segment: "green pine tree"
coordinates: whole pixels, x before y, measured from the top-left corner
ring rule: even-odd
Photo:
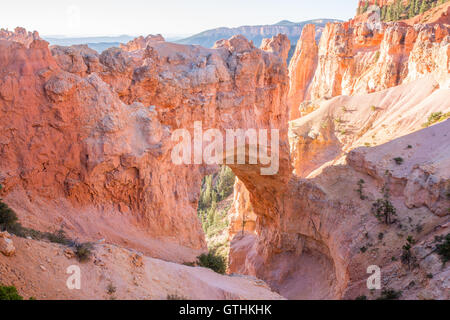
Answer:
[[[414,10],[414,16],[419,14],[422,3],[422,0],[416,0]]]
[[[406,9],[404,5],[402,0],[399,0],[398,3],[398,13],[399,11],[398,19],[403,19],[407,17],[406,13]]]
[[[369,1],[367,0],[363,8],[363,13],[367,12],[367,11],[369,7]]]
[[[386,20],[386,16],[387,6],[383,6],[381,9],[381,20],[384,21]]]
[[[414,11],[416,0],[411,0],[409,5],[408,12],[408,18],[411,18],[415,16],[415,12]]]
[[[421,2],[423,3],[422,4],[420,8],[420,14],[422,14],[428,10],[430,9],[430,7],[427,1],[425,0]]]
[[[393,20],[393,17],[392,6],[388,6],[386,14],[386,21],[388,21],[388,22]]]

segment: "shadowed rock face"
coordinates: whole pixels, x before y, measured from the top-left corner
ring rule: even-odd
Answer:
[[[5,198],[19,214],[24,224],[43,229],[62,224],[69,232],[85,238],[102,238],[146,250],[152,255],[174,260],[192,261],[205,244],[196,211],[202,177],[214,170],[215,166],[199,165],[173,165],[170,152],[176,143],[171,140],[171,133],[178,128],[188,129],[193,134],[194,121],[202,121],[203,129],[216,128],[220,130],[240,128],[280,128],[282,176],[290,173],[287,140],[286,96],[288,88],[287,70],[283,57],[257,49],[243,37],[235,37],[217,44],[215,49],[179,45],[165,42],[159,37],[139,38],[122,49],[110,49],[99,55],[85,46],[49,47],[45,41],[35,39],[27,46],[13,39],[0,42],[0,116],[1,155],[0,175]],[[249,183],[248,189],[257,188],[267,179],[277,181],[278,177],[260,178],[259,167],[234,166],[236,173]],[[151,239],[157,239],[191,248],[183,253],[174,254],[153,246]],[[277,43],[284,51],[286,38],[279,38]],[[270,194],[278,187],[274,184],[262,192]]]
[[[235,208],[232,212],[230,232],[233,237],[230,252],[230,271],[252,274],[267,281],[283,295],[289,298],[314,298],[318,299],[355,298],[360,295],[369,295],[366,285],[368,265],[381,266],[384,275],[382,286],[403,290],[403,297],[412,299],[433,298],[448,299],[446,279],[449,268],[440,269],[441,263],[436,255],[430,254],[434,236],[448,233],[449,211],[450,203],[446,193],[449,187],[448,164],[450,146],[447,137],[449,121],[423,130],[422,125],[432,112],[450,113],[449,96],[449,30],[447,25],[424,25],[413,27],[400,23],[383,25],[380,33],[373,33],[367,29],[367,24],[349,23],[328,25],[318,46],[313,41],[314,26],[305,28],[290,67],[290,117],[299,119],[291,120],[289,133],[290,151],[294,172],[284,190],[272,203],[259,203],[251,190],[247,195],[239,181],[236,186]],[[381,190],[386,185],[391,191],[391,198],[397,210],[399,222],[395,227],[386,228],[378,222],[372,212],[372,204],[382,196]],[[420,258],[415,275],[399,262],[406,236],[400,238],[399,233],[413,236],[418,240],[413,252]],[[424,281],[414,288],[407,287],[410,283],[426,277],[428,270],[432,270],[438,280]],[[366,198],[361,200],[356,190],[361,179],[365,181]],[[400,166],[392,160],[400,156],[406,161]],[[318,99],[304,102],[300,111],[297,107],[305,99]],[[241,228],[244,219],[246,228],[244,235]],[[247,197],[252,205],[244,205]]]
[[[423,130],[421,125],[431,112],[450,112],[450,104],[446,98],[450,91],[448,86],[435,90],[435,81],[426,78],[381,92],[351,97],[337,97],[322,104],[319,109],[290,123],[291,154],[295,171],[283,193],[272,203],[264,203],[265,210],[253,201],[246,205],[246,198],[256,200],[253,193],[245,194],[239,181],[235,188],[235,208],[232,212],[230,232],[233,236],[230,252],[230,271],[251,274],[264,279],[283,296],[293,299],[353,299],[360,295],[368,295],[366,268],[371,265],[381,266],[383,273],[383,286],[403,290],[403,297],[411,299],[428,298],[449,299],[445,280],[450,268],[441,268],[442,264],[437,255],[432,255],[434,236],[448,234],[450,200],[447,194],[450,187],[450,144],[448,138],[450,120]],[[391,200],[397,211],[397,224],[386,227],[377,220],[372,211],[372,203],[383,197],[382,189],[385,185],[390,191]],[[417,242],[413,250],[420,261],[412,273],[400,260],[407,235],[412,235]],[[423,281],[413,289],[408,288],[409,282],[427,278],[428,270],[436,277],[431,282]],[[363,200],[358,193],[358,181],[364,180]],[[393,159],[400,157],[405,161],[399,166]],[[377,111],[371,111],[370,104],[377,103]],[[244,236],[241,229],[243,219],[246,221]],[[338,124],[333,122],[330,118],[343,120]],[[366,141],[371,141],[371,147],[364,146]],[[347,107],[346,111],[341,110],[343,104]]]

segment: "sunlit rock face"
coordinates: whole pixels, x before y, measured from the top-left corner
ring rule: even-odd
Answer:
[[[126,44],[120,44],[120,48],[124,50],[125,51],[134,51],[144,49],[149,45],[156,42],[163,42],[166,40],[159,34],[157,35],[149,35],[146,37],[141,36],[130,41]]]
[[[289,51],[291,46],[290,41],[287,36],[283,34],[280,34],[276,36],[271,38],[266,38],[262,40],[261,49],[267,52],[271,52],[275,54],[280,56],[285,62],[288,58]]]
[[[154,256],[182,262],[195,260],[196,254],[207,249],[196,211],[202,177],[217,167],[204,164],[176,166],[172,161],[171,152],[176,142],[171,140],[172,131],[182,128],[193,134],[194,121],[201,121],[204,131],[213,127],[220,130],[240,128],[281,128],[280,136],[284,144],[284,162],[288,161],[286,97],[288,88],[288,78],[284,57],[257,49],[243,37],[236,37],[219,43],[212,49],[168,43],[158,36],[137,39],[122,47],[109,49],[99,55],[85,46],[54,47],[21,29],[14,33],[2,31],[0,46],[0,112],[1,150],[0,181],[4,187],[1,194],[17,212],[24,224],[45,231],[61,224],[69,233],[85,239],[101,238],[140,249]],[[250,180],[259,173],[258,169],[236,166],[236,172]],[[284,55],[286,46],[283,37],[275,41]],[[286,175],[290,170],[285,162],[282,170]],[[272,52],[279,50],[268,44]]]
[[[290,84],[290,88],[288,98],[289,105],[298,107],[290,107],[290,119],[295,119],[300,116],[300,112],[298,106],[302,101],[310,99],[308,92],[308,87],[312,80],[317,67],[318,59],[318,47],[316,42],[315,25],[308,25],[303,28],[302,34],[298,43],[293,57],[289,66]]]
[[[17,42],[21,43],[27,47],[29,47],[31,43],[35,40],[41,40],[41,39],[38,32],[37,31],[31,32],[29,32],[25,29],[20,27],[16,27],[14,31],[10,31],[6,29],[0,29],[0,39],[5,40]]]
[[[444,82],[449,71],[450,30],[448,24],[409,25],[403,22],[371,24],[364,22],[351,21],[346,23],[329,23],[324,31],[317,48],[313,35],[314,26],[310,26],[303,35],[298,44],[296,52],[290,64],[290,83],[289,102],[291,111],[291,119],[297,118],[300,114],[298,109],[302,101],[324,98],[330,98],[340,95],[352,95],[379,91],[420,78],[428,74],[433,74],[440,83]]]

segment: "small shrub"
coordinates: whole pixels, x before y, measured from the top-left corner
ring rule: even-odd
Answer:
[[[93,245],[90,243],[76,243],[75,246],[75,254],[79,262],[86,262],[90,260],[92,253]]]
[[[405,264],[410,268],[415,265],[416,259],[412,252],[411,251],[412,245],[416,244],[415,243],[415,240],[411,237],[413,236],[409,236],[407,239],[407,243],[403,246],[402,250],[401,260],[403,264]]]
[[[7,230],[13,227],[17,223],[18,219],[18,218],[15,212],[6,204],[0,201],[0,228],[3,230]]]
[[[407,238],[407,242],[412,245],[413,245],[417,242],[416,241],[412,236],[408,236]]]
[[[360,295],[362,296],[358,296],[355,300],[367,300],[367,297],[364,295]]]
[[[382,221],[387,225],[393,224],[394,223],[393,216],[396,215],[396,210],[392,203],[391,203],[389,199],[377,199],[377,201],[372,204],[372,210],[377,218],[381,221]]]
[[[421,126],[426,127],[428,127],[432,125],[443,121],[449,118],[450,116],[450,112],[444,114],[441,112],[434,112],[428,117],[428,121]]]
[[[400,291],[396,291],[392,289],[385,289],[387,290],[383,290],[381,296],[376,300],[395,300],[399,299],[402,294],[402,292]]]
[[[371,111],[375,112],[377,109],[377,107],[373,105],[371,107]]]
[[[342,106],[341,108],[343,112],[347,112],[348,111],[346,107],[347,106]]]
[[[362,179],[361,179],[357,182],[358,188],[357,190],[356,188],[357,193],[358,193],[361,200],[364,200],[368,198],[364,195],[364,190],[363,192],[365,181]]]
[[[414,147],[412,145],[408,145],[407,148],[408,149],[412,149]]]
[[[166,298],[168,300],[187,300],[187,298],[183,296],[181,296],[176,293],[174,294],[168,294]]]
[[[62,228],[53,233],[45,233],[44,236],[47,239],[51,242],[60,244],[65,245],[69,245],[73,242],[71,240],[66,237],[65,232]]]
[[[25,238],[30,237],[36,240],[41,240],[45,239],[51,242],[60,244],[65,245],[70,245],[74,242],[67,238],[63,229],[61,228],[54,232],[43,232],[36,230],[24,227],[18,222],[18,218],[15,212],[4,203],[0,200],[0,231],[5,230],[19,237]],[[0,184],[0,190],[2,188]]]
[[[211,250],[207,254],[203,254],[199,256],[198,257],[197,265],[202,267],[209,268],[218,273],[223,274],[226,272],[226,263],[225,259],[221,256],[216,254],[215,252]]]
[[[25,237],[29,236],[30,233],[28,229],[24,228],[20,223],[17,222],[3,228],[10,233],[15,235],[19,237],[25,238]]]
[[[365,253],[367,251],[367,247],[365,246],[364,246],[360,248],[360,252],[363,253]]]
[[[429,279],[433,279],[433,274],[429,273],[425,276]]]
[[[441,260],[444,264],[445,265],[449,260],[450,262],[450,233],[443,237],[439,238],[439,242],[440,242],[436,247],[436,251],[441,258]]]
[[[384,236],[384,233],[380,232],[378,235],[378,238],[380,241],[383,240]]]
[[[376,63],[379,59],[380,57],[380,51],[377,51],[375,54],[374,59]]]
[[[107,287],[107,293],[110,295],[114,294],[116,292],[117,288],[111,283],[109,283]]]
[[[13,286],[6,286],[0,285],[0,300],[23,300],[23,297],[18,294],[17,289]]]
[[[393,216],[396,216],[396,209],[393,205],[390,200],[390,191],[388,187],[388,182],[383,187],[381,191],[384,197],[376,200],[372,205],[372,211],[379,221],[381,221],[388,225],[395,223]],[[387,169],[385,174],[389,180],[390,173]]]
[[[423,230],[423,226],[419,224],[416,226],[416,231],[417,233],[421,233]]]
[[[404,159],[400,157],[397,157],[393,159],[396,163],[398,165],[402,165],[404,163]]]
[[[191,267],[195,267],[196,266],[195,262],[183,262],[183,265]]]
[[[19,237],[23,237],[24,238],[30,236],[40,239],[41,233],[37,231],[23,227],[18,221],[18,218],[15,212],[4,203],[0,200],[0,231],[6,231]]]

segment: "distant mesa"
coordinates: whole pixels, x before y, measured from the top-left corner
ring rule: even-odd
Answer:
[[[41,37],[50,43],[50,45],[67,46],[77,45],[84,44],[88,45],[91,49],[95,50],[100,53],[112,47],[119,47],[121,43],[126,43],[133,40],[136,37],[128,35],[122,35],[118,36],[109,36],[87,37],[73,37],[51,36],[47,36]]]
[[[176,41],[178,43],[183,44],[200,45],[206,47],[212,47],[216,41],[229,38],[235,35],[243,35],[249,40],[253,41],[254,45],[258,47],[260,46],[264,38],[270,38],[279,34],[279,33],[286,34],[291,42],[291,45],[295,45],[299,39],[304,26],[308,24],[315,24],[318,31],[317,37],[320,38],[321,31],[328,22],[341,22],[340,20],[332,19],[316,19],[299,22],[292,22],[287,20],[283,20],[275,24],[271,25],[242,26],[235,28],[230,28],[222,27],[205,31],[187,38]]]
[[[256,47],[260,47],[264,38],[271,38],[281,33],[286,35],[289,39],[291,43],[291,49],[289,53],[288,61],[293,54],[297,43],[302,32],[303,27],[308,24],[314,24],[316,27],[316,40],[318,41],[326,24],[332,22],[341,22],[340,20],[332,19],[316,19],[307,21],[295,22],[287,20],[280,21],[272,25],[266,25],[244,26],[233,28],[222,27],[205,31],[186,38],[178,39],[173,39],[169,38],[166,40],[181,44],[198,45],[208,48],[212,48],[217,41],[224,39],[228,39],[236,35],[243,35],[249,40],[253,42]],[[112,36],[84,37],[67,37],[54,35],[41,37],[52,45],[67,46],[84,44],[100,53],[112,47],[121,47],[121,45],[134,41],[136,37],[128,35]]]

